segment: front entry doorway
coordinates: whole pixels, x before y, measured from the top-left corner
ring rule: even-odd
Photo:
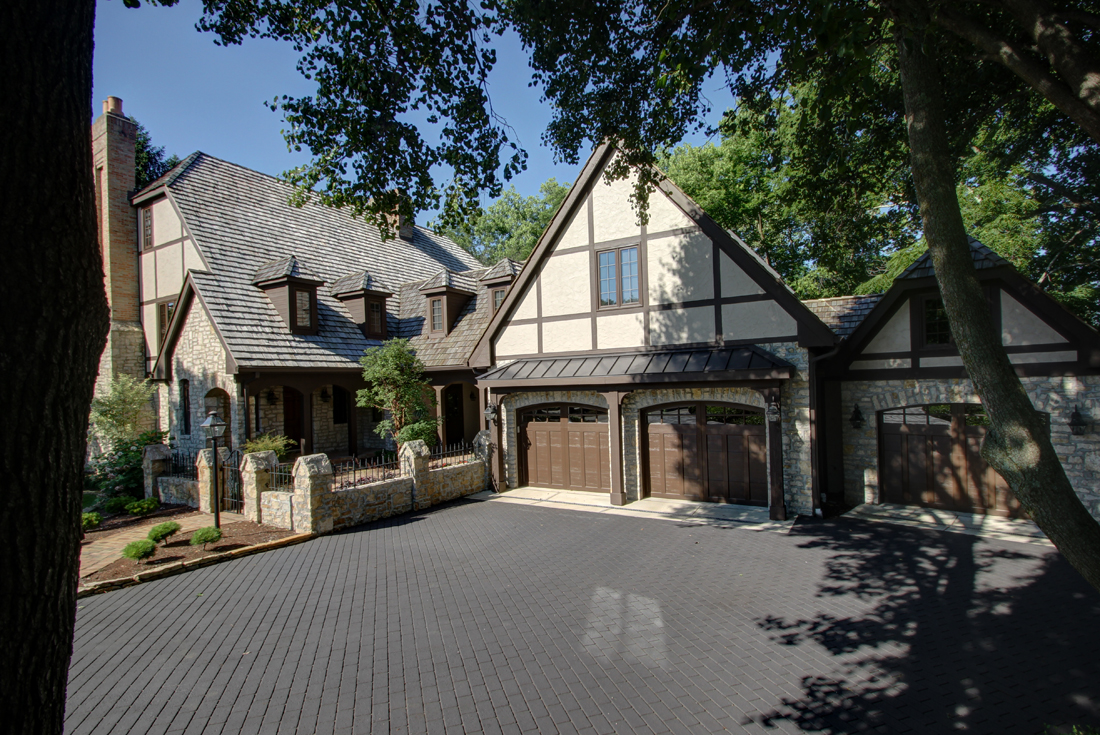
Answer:
[[[561,404],[557,405],[533,407],[519,413],[521,474],[523,484],[539,487],[611,493],[611,478],[609,456],[609,427],[607,410],[591,406]]]
[[[644,415],[643,426],[647,434],[646,479],[648,493],[651,497],[768,506],[767,442],[764,413],[761,409],[735,404],[701,402],[649,409]]]
[[[879,422],[883,502],[919,506],[959,512],[997,515],[1015,518],[1025,517],[1024,511],[1004,480],[980,455],[980,449],[988,424],[988,419],[981,404],[930,404],[892,409],[880,413]]]

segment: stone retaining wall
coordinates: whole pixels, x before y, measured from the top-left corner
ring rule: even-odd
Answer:
[[[166,476],[162,476],[157,479],[158,496],[161,503],[185,505],[194,508],[199,508],[199,491],[198,482],[187,478]]]

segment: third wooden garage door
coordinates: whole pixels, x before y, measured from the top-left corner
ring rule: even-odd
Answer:
[[[609,428],[607,411],[596,407],[563,404],[535,407],[519,413],[522,481],[530,486],[601,492],[611,492],[609,456]]]
[[[649,495],[657,497],[768,506],[768,487],[765,420],[762,410],[733,404],[692,403],[694,404],[650,409],[644,416],[647,435],[647,482]]]

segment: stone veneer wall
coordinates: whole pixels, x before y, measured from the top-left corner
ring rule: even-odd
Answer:
[[[966,379],[885,380],[844,382],[841,386],[842,411],[846,416],[857,402],[868,421],[860,430],[854,430],[847,421],[843,422],[843,466],[845,499],[850,503],[880,503],[877,428],[877,412],[903,406],[940,403],[981,403],[970,380]],[[1095,423],[1100,416],[1100,376],[1062,377],[1026,377],[1022,382],[1035,408],[1049,413],[1051,418],[1051,439],[1070,481],[1092,515],[1100,521],[1100,438]],[[1092,425],[1085,435],[1073,437],[1068,426],[1068,419],[1076,404]]]
[[[231,407],[230,416],[222,418],[230,425],[226,432],[232,437],[233,447],[240,447],[243,436],[243,408],[238,386],[232,375],[226,372],[226,354],[213,326],[196,298],[191,305],[173,355],[172,378],[170,385],[170,401],[165,407],[169,414],[170,433],[174,445],[189,451],[195,451],[205,448],[206,440],[200,425],[205,419],[205,397],[209,391],[219,388],[229,393]],[[190,406],[185,408],[190,411],[190,435],[181,435],[183,407],[179,405],[179,382],[182,378],[189,381]]]
[[[788,514],[813,514],[809,412],[808,351],[794,343],[777,343],[764,346],[773,354],[792,363],[796,373],[782,385],[781,410],[784,466],[783,471],[784,493]],[[639,445],[640,423],[640,409],[665,403],[702,400],[732,402],[764,408],[764,400],[759,392],[750,388],[715,388],[701,389],[647,389],[635,391],[624,399],[622,404],[623,438],[623,457],[632,459],[624,464],[624,489],[628,503],[641,498],[642,482],[639,473],[642,449]],[[599,393],[592,391],[533,391],[506,395],[503,399],[503,444],[506,485],[512,488],[519,486],[518,459],[518,428],[516,420],[516,411],[536,404],[562,402],[576,403],[608,408],[607,401]]]
[[[162,476],[157,479],[157,486],[160,503],[185,505],[195,508],[199,508],[199,495],[198,482],[187,478],[168,476]]]

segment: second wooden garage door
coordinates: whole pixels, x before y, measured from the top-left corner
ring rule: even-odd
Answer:
[[[768,490],[765,423],[763,412],[753,408],[729,404],[698,404],[658,408],[647,411],[645,422],[647,434],[647,478],[649,495],[657,497],[768,506]]]
[[[609,428],[607,412],[596,407],[569,405],[556,405],[533,408],[519,414],[523,482],[530,486],[599,492],[611,492],[609,456]]]

